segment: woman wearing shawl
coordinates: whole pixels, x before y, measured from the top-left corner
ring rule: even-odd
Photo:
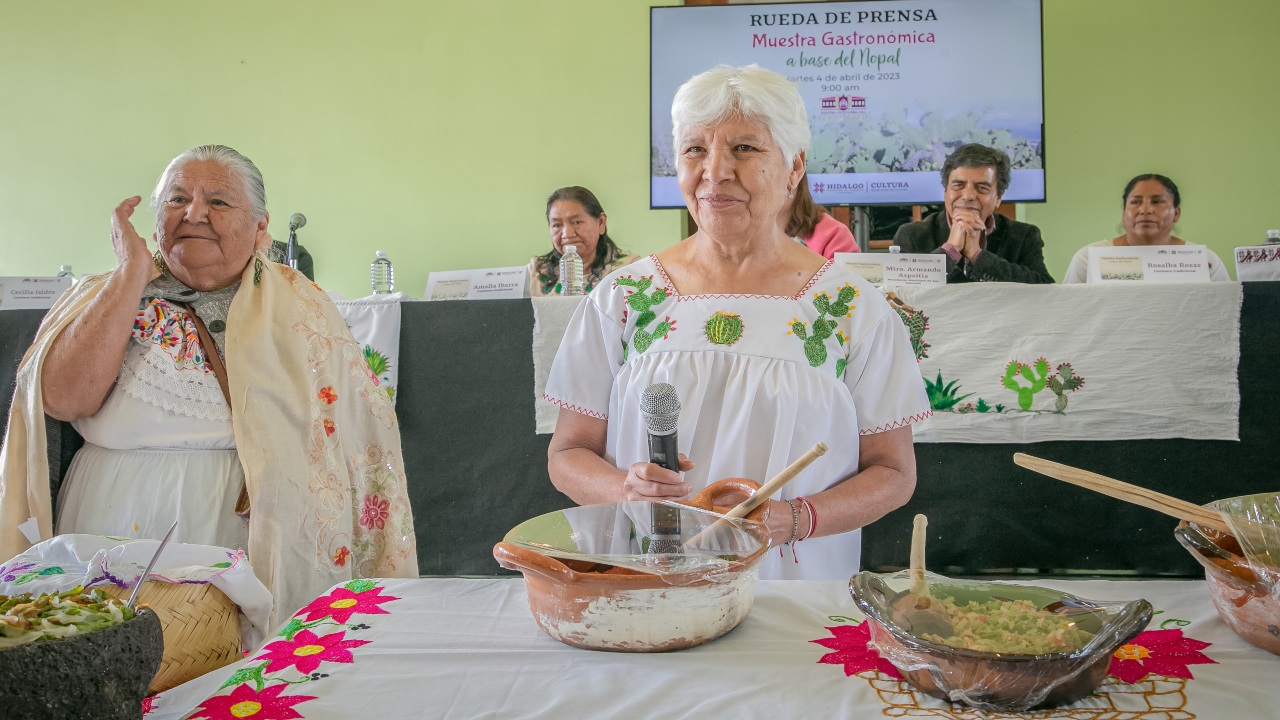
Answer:
[[[152,254],[129,220],[141,197],[125,199],[112,214],[112,241],[119,263],[114,271],[82,280],[52,307],[19,368],[3,453],[0,489],[0,556],[11,557],[29,545],[16,526],[34,516],[42,539],[59,532],[159,539],[177,519],[174,541],[246,548],[256,573],[275,595],[275,617],[283,618],[337,582],[360,576],[417,576],[415,543],[396,420],[388,398],[375,384],[342,318],[324,293],[300,273],[266,259],[270,241],[262,175],[249,159],[226,146],[201,146],[178,155],[164,171],[152,196],[159,250]],[[70,421],[86,442],[69,466],[53,514],[44,417]]]

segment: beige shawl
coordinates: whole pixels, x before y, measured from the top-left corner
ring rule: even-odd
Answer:
[[[378,386],[340,314],[325,293],[299,273],[257,255],[249,264],[229,310],[225,350],[235,439],[251,503],[248,555],[257,575],[274,595],[273,625],[337,583],[357,577],[417,577],[416,545],[396,418],[388,397]],[[52,307],[20,366],[4,446],[0,456],[0,559],[11,557],[30,546],[16,526],[33,515],[38,520],[42,538],[52,537],[51,499],[39,371],[53,341],[100,291],[108,275],[86,277]]]

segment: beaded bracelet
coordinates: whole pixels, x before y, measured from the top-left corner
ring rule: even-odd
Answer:
[[[799,528],[798,521],[799,514],[797,508],[792,500],[785,500],[791,509],[793,522],[793,529],[790,539],[785,544],[792,544],[796,542]]]

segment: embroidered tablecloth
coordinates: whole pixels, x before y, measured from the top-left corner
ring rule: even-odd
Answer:
[[[716,641],[684,651],[656,654],[606,653],[571,648],[543,635],[530,616],[522,578],[356,581],[336,587],[300,611],[284,628],[240,662],[150,699],[146,720],[189,718],[343,718],[494,718],[789,717],[822,718],[939,717],[961,720],[997,717],[1066,718],[1077,720],[1276,718],[1275,684],[1280,675],[1280,658],[1245,643],[1227,628],[1212,609],[1204,581],[1037,581],[1094,600],[1148,599],[1158,611],[1147,632],[1117,654],[1110,675],[1097,695],[1057,710],[1006,716],[980,713],[923,696],[899,680],[868,653],[861,620],[843,582],[765,581],[758,584],[754,609],[738,628]]]
[[[353,336],[362,349],[365,360],[373,374],[376,382],[388,395],[394,404],[398,382],[401,320],[401,302],[412,299],[402,292],[369,296],[353,300],[335,300],[335,304],[349,327]]]

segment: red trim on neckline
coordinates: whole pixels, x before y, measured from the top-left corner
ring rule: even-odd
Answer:
[[[764,294],[721,293],[690,295],[683,295],[678,292],[666,273],[665,269],[654,253],[649,255],[661,277],[670,297],[674,297],[677,301],[701,299],[748,299],[752,298],[761,299],[789,300],[793,301],[802,300],[807,292],[816,284],[827,270],[834,265],[834,260],[827,260],[815,273],[804,287],[795,296],[762,295]]]

